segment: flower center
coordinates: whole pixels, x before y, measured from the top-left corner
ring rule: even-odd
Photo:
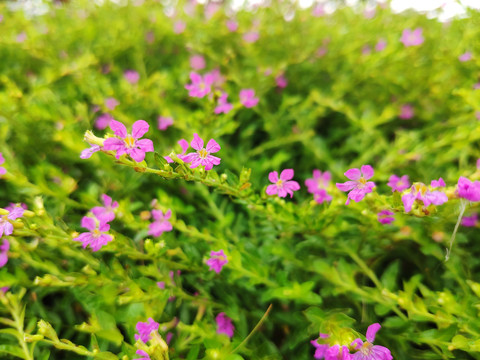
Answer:
[[[130,135],[127,135],[125,139],[124,140],[125,143],[128,148],[130,148],[134,147],[135,143],[135,139]]]
[[[204,149],[202,149],[198,151],[197,152],[200,157],[200,158],[205,159],[208,155],[209,153]]]
[[[93,230],[93,235],[94,237],[98,237],[102,234],[101,233],[98,229],[94,229],[96,230]]]
[[[425,194],[427,191],[428,190],[425,184],[421,183],[418,183],[414,186],[416,194],[417,193],[420,192],[422,196],[425,195]]]
[[[280,178],[276,183],[276,185],[280,187],[283,186],[283,182]]]

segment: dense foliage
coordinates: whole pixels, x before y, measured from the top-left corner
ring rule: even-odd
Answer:
[[[313,359],[319,332],[328,334],[327,342],[350,346],[374,322],[382,325],[374,344],[389,348],[394,359],[480,359],[480,249],[475,212],[478,206],[473,193],[460,200],[456,182],[463,176],[473,181],[480,179],[477,168],[480,108],[480,12],[444,23],[413,12],[394,14],[384,5],[373,9],[339,8],[329,14],[319,5],[305,10],[287,1],[234,12],[221,4],[164,3],[149,0],[118,4],[73,1],[53,4],[45,14],[32,16],[0,4],[0,151],[6,173],[0,176],[0,207],[24,203],[23,216],[19,207],[0,210],[0,225],[2,229],[0,281],[0,359],[131,359],[143,356],[153,359]],[[421,187],[408,212],[409,187],[395,192],[387,184],[392,174],[427,184],[442,177],[447,186]],[[357,180],[350,204],[342,188],[347,170],[371,164],[375,174]],[[305,184],[315,169],[332,173],[314,197]],[[90,226],[92,236],[106,235],[104,245],[83,247],[79,237]],[[139,118],[151,125],[132,137],[122,133],[121,122],[129,133]],[[145,141],[146,157],[130,146],[141,137],[152,140],[154,152]],[[150,318],[159,323],[158,330],[137,341]],[[119,203],[106,216],[103,193]],[[294,169],[293,181],[286,171],[281,182],[270,172]],[[183,138],[191,144],[188,159],[177,142]],[[449,202],[424,198],[435,190]],[[470,227],[458,226],[462,214],[468,218]],[[289,180],[288,189],[294,196],[279,197]],[[81,150],[98,145],[90,158]],[[192,140],[195,134],[202,138],[207,149]],[[222,160],[207,158],[207,150]]]

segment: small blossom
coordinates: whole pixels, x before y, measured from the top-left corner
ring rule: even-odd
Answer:
[[[400,177],[399,178],[396,174],[390,176],[389,181],[387,185],[392,188],[392,192],[396,191],[401,192],[402,192],[407,189],[411,186],[410,184],[408,175],[404,175]]]
[[[102,130],[108,127],[109,126],[111,121],[114,120],[113,116],[110,114],[106,113],[101,115],[95,120],[95,125],[94,125],[97,129]]]
[[[218,68],[216,68],[209,72],[204,75],[210,75],[212,79],[213,85],[216,88],[218,88],[222,86],[225,82],[225,77],[223,76]]]
[[[9,211],[9,214],[5,215],[0,215],[0,238],[4,235],[8,236],[12,234],[13,232],[13,226],[12,221],[13,221],[23,216],[24,210],[21,206],[16,206],[13,210]]]
[[[316,54],[315,52],[316,57],[322,58],[321,57],[325,56],[328,50],[326,45],[322,45],[324,46],[319,47],[316,52]]]
[[[288,84],[288,82],[283,73],[275,78],[275,80],[277,87],[284,89]]]
[[[194,72],[190,73],[191,84],[185,85],[185,89],[189,90],[189,97],[196,97],[201,98],[205,96],[211,92],[211,86],[213,83],[213,78],[211,74],[206,74],[202,76]]]
[[[136,84],[139,80],[140,76],[138,72],[134,70],[126,70],[124,73],[124,77],[131,85]]]
[[[404,205],[405,212],[410,212],[415,201],[419,201],[423,202],[424,206],[427,207],[432,204],[435,205],[441,205],[448,201],[446,194],[440,191],[430,191],[425,184],[421,183],[415,183],[411,188],[409,193],[402,196],[402,201]]]
[[[182,139],[177,142],[181,147],[182,149],[182,153],[178,155],[177,156],[181,159],[182,159],[189,147],[189,143],[184,139]],[[164,156],[164,157],[168,163],[173,163],[174,161],[168,156]]]
[[[93,154],[93,153],[97,152],[101,150],[101,147],[97,145],[90,145],[92,146],[88,148],[83,150],[80,155],[81,160],[82,159],[86,159],[90,158]]]
[[[218,250],[220,251],[211,251],[210,254],[211,258],[209,258],[206,262],[206,264],[210,267],[209,271],[215,271],[218,275],[222,269],[224,265],[228,263],[227,257],[226,256],[223,250]]]
[[[248,43],[252,43],[256,42],[259,38],[259,33],[256,31],[252,31],[245,33],[243,36],[243,40]]]
[[[325,339],[329,337],[329,335],[327,334],[320,333],[318,339],[314,340],[311,341],[311,343],[315,348],[314,358],[317,359],[322,359],[325,357],[325,353],[329,348],[331,346],[327,345],[329,344],[319,343],[319,341],[321,342]]]
[[[329,202],[333,199],[332,198],[327,192],[325,189],[321,189],[319,190],[313,194],[314,199],[318,204],[322,204],[324,202]]]
[[[350,169],[346,172],[344,174],[347,178],[351,180],[344,183],[336,183],[337,188],[345,192],[349,191],[348,197],[346,203],[347,206],[350,202],[351,199],[357,202],[361,201],[367,193],[371,193],[375,183],[371,181],[366,181],[374,176],[374,169],[369,165],[362,165],[361,170],[357,168]]]
[[[446,187],[446,185],[443,179],[443,178],[440,177],[438,180],[432,180],[430,185],[432,188],[445,187]]]
[[[469,51],[468,51],[464,53],[458,57],[459,61],[464,62],[468,61],[472,59],[472,53]]]
[[[226,93],[222,93],[218,100],[218,104],[214,111],[215,114],[225,113],[226,114],[233,109],[233,105],[227,101],[228,94]]]
[[[6,210],[10,212],[12,212],[16,207],[20,207],[24,210],[28,210],[28,206],[24,203],[17,204],[15,203],[9,203],[9,205],[4,208]]]
[[[1,293],[6,294],[6,292],[11,288],[8,286],[4,287],[0,287],[0,292],[3,292]]]
[[[8,252],[10,248],[10,244],[8,240],[7,239],[3,239],[3,241],[0,246],[0,268],[4,266],[5,266],[8,261]]]
[[[402,34],[401,40],[400,40],[404,45],[406,47],[413,46],[417,46],[421,45],[424,41],[424,39],[422,35],[422,28],[416,28],[415,30],[405,29]]]
[[[358,350],[356,353],[352,354],[351,359],[354,360],[393,360],[390,350],[385,347],[378,345],[373,345],[374,340],[376,334],[381,327],[381,324],[375,323],[368,327],[366,334],[366,340],[365,344],[361,339],[357,338],[352,342],[351,346]]]
[[[19,43],[23,43],[27,38],[27,34],[24,32],[22,32],[17,35],[16,40]]]
[[[325,360],[349,360],[351,359],[351,355],[347,346],[333,345],[325,351]]]
[[[409,104],[404,104],[406,105],[402,105],[400,111],[399,118],[405,120],[411,119],[414,115],[414,108]]]
[[[274,171],[269,173],[269,181],[273,183],[273,185],[268,185],[266,191],[267,195],[273,195],[278,194],[278,196],[284,198],[288,193],[292,199],[293,195],[293,192],[300,189],[300,185],[295,181],[291,180],[294,175],[294,169],[284,169],[281,173],[279,179],[278,175],[278,171]]]
[[[201,70],[205,68],[206,64],[204,57],[200,55],[194,55],[190,57],[190,65],[192,69],[197,70]]]
[[[221,148],[219,144],[213,139],[209,140],[207,144],[206,148],[204,148],[204,141],[195,132],[193,139],[190,144],[193,149],[197,150],[196,152],[190,153],[182,157],[182,160],[186,163],[191,163],[190,168],[195,168],[199,166],[205,166],[205,170],[211,170],[214,165],[219,165],[222,160],[218,157],[209,154],[218,152]]]
[[[467,227],[475,227],[478,223],[478,214],[474,213],[476,214],[474,214],[470,216],[465,216],[462,218],[461,225]]]
[[[394,220],[395,220],[393,216],[395,214],[391,211],[387,210],[382,210],[377,214],[377,218],[380,223],[385,225],[386,224],[390,225]]]
[[[244,89],[242,90],[241,90],[239,95],[241,103],[246,107],[249,108],[253,107],[257,105],[260,99],[255,97],[255,91],[252,89]]]
[[[135,339],[136,341],[140,340],[145,343],[149,341],[151,334],[153,331],[157,331],[160,325],[151,318],[148,318],[148,322],[139,322],[136,324],[136,328],[139,334],[135,334]]]
[[[314,5],[312,9],[312,15],[315,17],[320,17],[325,15],[326,14],[324,6],[324,4],[318,3]]]
[[[136,354],[141,356],[141,358],[132,359],[135,360],[151,360],[151,359],[148,354],[144,351],[139,349],[136,352]]]
[[[159,282],[156,283],[159,288],[161,289],[165,289],[165,282],[163,281]]]
[[[375,17],[376,13],[376,9],[374,8],[369,8],[371,9],[366,9],[363,14],[366,19],[371,19]]]
[[[108,222],[106,223],[113,221],[115,218],[115,210],[118,206],[118,202],[116,201],[112,202],[112,198],[105,194],[103,194],[102,197],[103,202],[104,206],[95,207],[91,210],[95,217],[101,221]]]
[[[230,19],[226,21],[226,25],[229,31],[231,32],[235,32],[238,28],[238,23],[237,21],[233,19]]]
[[[184,32],[186,28],[186,23],[181,20],[179,20],[174,23],[174,33],[176,34],[180,34]]]
[[[109,110],[113,110],[120,104],[115,98],[111,97],[110,97],[105,100],[105,105]]]
[[[91,218],[92,217],[83,217],[80,225],[90,231],[81,234],[72,240],[81,242],[84,249],[88,246],[95,252],[99,250],[109,242],[113,240],[112,236],[106,233],[110,230],[110,225],[103,220]]]
[[[480,181],[477,181],[473,182],[468,179],[464,177],[460,177],[458,181],[457,188],[457,192],[459,197],[464,198],[470,201],[475,202],[480,201]]]
[[[320,170],[316,169],[314,170],[313,171],[313,177],[305,180],[305,184],[307,187],[307,191],[310,193],[314,194],[318,192],[320,190],[327,188],[331,179],[331,175],[329,171],[326,171],[322,173]]]
[[[116,158],[119,159],[121,155],[125,154],[130,155],[131,158],[137,162],[143,161],[145,157],[145,152],[154,152],[153,143],[150,139],[140,139],[149,129],[149,124],[143,120],[139,120],[134,123],[132,127],[132,134],[127,133],[126,127],[122,123],[115,120],[111,120],[110,127],[117,137],[109,138],[104,141],[104,150],[109,151],[109,150],[116,151]]]
[[[235,327],[234,326],[231,319],[223,312],[219,313],[215,319],[215,320],[217,324],[217,333],[220,334],[224,334],[231,338],[233,335]]]
[[[161,210],[152,210],[152,215],[154,222],[149,225],[149,229],[148,234],[158,237],[162,235],[164,231],[165,232],[172,231],[173,227],[169,220],[171,217],[171,211],[169,208],[164,215]]]
[[[375,51],[379,52],[384,50],[385,49],[387,45],[387,41],[385,39],[381,38],[381,40],[380,38],[375,46]]]
[[[160,116],[157,120],[158,124],[158,129],[163,131],[173,124],[173,118]]]
[[[5,168],[0,166],[0,176],[4,175],[7,172]],[[1,152],[0,153],[0,165],[4,164],[5,162],[5,160]]]

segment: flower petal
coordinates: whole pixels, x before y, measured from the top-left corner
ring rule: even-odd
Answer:
[[[273,184],[268,186],[267,185],[266,193],[269,195],[273,195],[277,194],[278,187],[276,186],[278,185]]]
[[[116,135],[122,138],[125,138],[127,135],[127,130],[124,124],[118,121],[112,119],[110,122],[110,127],[114,133]]]
[[[363,177],[367,180],[374,176],[374,172],[373,167],[369,165],[363,165],[361,168],[361,172],[363,173]]]
[[[82,218],[81,222],[81,226],[89,230],[90,231],[92,231],[96,229],[96,223],[94,219],[89,217],[86,217],[86,216]]]
[[[195,133],[192,141],[191,142],[191,146],[196,150],[200,150],[203,148],[204,142],[202,138],[201,139],[197,133]]]
[[[137,120],[132,126],[132,137],[136,139],[138,139],[142,137],[149,129],[149,125],[146,121],[142,120]]]
[[[375,336],[378,331],[381,327],[382,326],[378,323],[374,323],[369,326],[366,333],[366,338],[368,342],[373,343],[375,339]]]
[[[355,168],[347,170],[344,174],[348,179],[353,180],[359,180],[361,177],[361,173],[359,169]]]
[[[268,177],[270,182],[275,183],[278,181],[278,172],[276,171],[272,171],[274,172],[270,172]]]
[[[219,144],[213,139],[210,139],[208,143],[206,148],[207,152],[212,153],[218,152],[221,148]]]
[[[283,181],[291,180],[293,178],[294,174],[294,170],[292,169],[285,169],[281,172],[280,177],[280,179]]]

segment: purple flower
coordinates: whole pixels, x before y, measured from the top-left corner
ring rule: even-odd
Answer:
[[[186,28],[186,23],[181,20],[179,20],[174,23],[174,33],[176,34],[180,34],[184,32]]]
[[[111,235],[105,234],[110,230],[110,225],[105,222],[105,221],[84,216],[86,217],[83,217],[80,225],[90,231],[81,234],[77,237],[72,240],[82,242],[82,247],[85,249],[88,245],[95,252],[99,250],[109,242],[113,240]]]
[[[139,80],[140,76],[138,72],[134,70],[126,70],[124,73],[124,77],[131,85],[136,84]]]
[[[182,149],[182,154],[176,155],[181,159],[182,159],[189,147],[189,143],[184,139],[182,139],[177,142],[181,147]],[[164,156],[164,157],[168,163],[173,163],[174,161],[168,156]]]
[[[333,199],[332,198],[327,192],[325,189],[321,189],[319,190],[313,194],[314,199],[318,204],[322,204],[324,202],[329,202]]]
[[[225,113],[226,114],[230,111],[232,110],[233,106],[232,104],[228,103],[227,99],[228,95],[227,93],[222,93],[222,94],[218,100],[218,104],[216,108],[214,110],[215,114]]]
[[[223,250],[218,250],[220,251],[211,251],[210,254],[211,258],[209,258],[206,262],[206,264],[210,267],[209,271],[215,271],[218,275],[222,269],[224,265],[228,263],[227,257],[226,256]]]
[[[237,21],[233,19],[230,19],[226,21],[226,25],[229,31],[231,32],[235,32],[238,28],[238,23]]]
[[[351,199],[357,202],[361,201],[367,193],[371,193],[375,183],[367,180],[373,177],[374,173],[373,168],[369,165],[363,165],[360,170],[357,168],[350,169],[344,173],[347,178],[351,180],[344,183],[335,183],[338,189],[345,192],[349,191],[348,197],[346,203],[347,206],[350,202]]]
[[[162,235],[164,231],[165,232],[172,231],[173,227],[169,220],[171,217],[171,211],[169,208],[164,215],[161,210],[152,210],[152,217],[154,218],[154,222],[149,225],[149,229],[148,234],[158,237]]]
[[[377,214],[377,218],[380,223],[385,225],[386,224],[390,225],[394,220],[395,220],[393,216],[395,214],[391,211],[387,210],[382,210]]]
[[[91,210],[97,219],[106,223],[113,221],[115,218],[115,210],[118,206],[118,202],[116,201],[112,202],[112,198],[105,194],[104,195],[103,193],[102,198],[104,205],[103,207],[95,207]]]
[[[157,120],[158,122],[158,129],[163,131],[173,124],[173,118],[160,116]]]
[[[102,130],[108,127],[109,126],[111,121],[114,120],[113,116],[107,113],[100,115],[96,120],[94,125],[97,129]]]
[[[407,189],[411,186],[410,184],[408,175],[404,175],[400,177],[399,178],[396,174],[390,176],[389,181],[387,185],[392,188],[392,192],[396,191],[401,192]]]
[[[145,343],[147,343],[148,342],[150,338],[151,332],[158,330],[159,326],[160,325],[151,318],[148,318],[148,322],[139,322],[136,324],[136,328],[139,334],[135,334],[135,339],[136,341],[140,340]]]
[[[402,201],[404,205],[405,212],[411,211],[413,203],[417,200],[423,202],[424,206],[427,207],[432,204],[435,205],[441,205],[448,201],[446,194],[440,191],[430,191],[425,184],[421,183],[415,183],[411,188],[409,193],[402,196]]]
[[[464,62],[468,61],[472,59],[472,53],[469,51],[468,51],[464,53],[458,57],[459,61]]]
[[[320,170],[316,169],[314,170],[313,171],[313,177],[306,180],[305,181],[305,185],[307,186],[307,190],[308,192],[313,194],[317,192],[322,189],[324,189],[328,186],[331,179],[331,175],[329,171],[326,171],[322,173]]]
[[[409,104],[406,104],[401,106],[401,110],[399,116],[400,119],[406,120],[411,119],[414,115],[414,111],[413,107]]]
[[[201,70],[205,68],[206,64],[204,57],[200,55],[194,55],[190,57],[190,65],[192,69],[197,70]]]
[[[149,124],[143,120],[139,120],[134,123],[132,127],[132,134],[128,134],[125,125],[115,120],[111,120],[110,127],[117,137],[106,139],[104,143],[104,150],[109,151],[109,150],[116,151],[116,158],[119,159],[121,155],[128,154],[134,161],[139,162],[143,161],[145,157],[145,152],[154,152],[153,143],[150,139],[143,139],[139,140],[149,129]]]
[[[325,351],[325,360],[350,360],[352,357],[347,346],[333,345]]]
[[[387,44],[386,40],[382,38],[381,39],[380,38],[375,46],[375,51],[379,52],[384,50],[386,48]]]
[[[291,180],[294,175],[294,169],[284,169],[281,173],[279,179],[277,171],[270,172],[268,177],[269,181],[273,183],[273,185],[268,185],[266,191],[267,195],[273,195],[278,194],[278,196],[284,198],[288,193],[292,199],[293,195],[293,192],[300,189],[300,185],[295,181]]]
[[[225,77],[221,75],[220,69],[216,68],[205,74],[206,75],[210,75],[212,79],[213,83],[213,86],[218,88],[218,87],[222,86],[225,81]]]
[[[6,292],[11,288],[7,286],[5,287],[0,287],[0,292],[3,292],[1,293],[6,294]]]
[[[464,198],[470,201],[475,202],[480,201],[480,182],[478,181],[473,182],[468,179],[464,177],[460,177],[458,181],[457,188],[457,192],[459,197]]]
[[[318,339],[314,340],[311,341],[311,344],[315,347],[315,351],[314,358],[317,359],[323,359],[325,356],[325,352],[331,347],[327,344],[320,343],[317,341],[323,341],[323,339],[325,339],[329,337],[329,335],[327,334],[320,333]]]
[[[9,205],[4,208],[6,210],[10,212],[14,210],[16,207],[20,207],[25,210],[29,209],[28,208],[28,206],[24,203],[17,204],[15,203],[9,203]]]
[[[416,28],[416,29],[412,31],[409,29],[405,29],[402,34],[400,42],[401,41],[404,45],[405,47],[422,45],[421,44],[425,41],[422,35],[422,28]]]
[[[139,349],[136,352],[136,354],[142,356],[141,358],[133,359],[134,360],[151,360],[151,359],[148,354],[144,351]]]
[[[0,246],[0,268],[4,266],[5,266],[8,261],[8,252],[10,248],[10,244],[8,240],[7,239],[3,239],[3,241],[1,245]]]
[[[97,152],[101,150],[101,147],[97,145],[93,145],[89,144],[92,146],[88,148],[83,150],[80,155],[80,158],[83,159],[87,159],[91,157],[93,153]]]
[[[222,160],[218,157],[209,154],[218,152],[221,148],[219,144],[213,139],[210,139],[205,149],[204,146],[204,141],[195,132],[193,139],[190,144],[193,149],[197,150],[196,152],[190,153],[182,157],[182,160],[186,163],[191,163],[190,168],[195,168],[199,166],[205,166],[205,170],[211,170],[214,165],[219,165]]]
[[[240,91],[239,95],[241,103],[246,107],[249,108],[253,107],[257,105],[259,101],[259,99],[255,97],[255,91],[252,89],[244,89]]]
[[[275,78],[275,80],[277,87],[284,89],[288,84],[288,82],[283,73]]]
[[[7,172],[5,168],[4,167],[0,167],[0,176],[4,175]],[[5,162],[5,160],[1,152],[0,155],[0,165],[4,164]]]
[[[18,206],[17,205],[14,209],[9,212],[9,214],[0,216],[0,238],[4,235],[8,236],[12,234],[13,232],[13,225],[11,222],[23,216],[24,210],[22,207]]]
[[[243,40],[248,43],[252,43],[256,42],[259,38],[259,33],[256,31],[249,31],[243,35]]]
[[[111,97],[110,97],[105,100],[105,105],[109,110],[113,110],[120,104],[115,98]]]
[[[215,320],[217,324],[217,333],[220,334],[224,334],[231,338],[232,336],[233,338],[233,333],[235,328],[233,324],[232,325],[232,320],[223,312],[221,313],[220,313],[216,316]]]
[[[430,186],[433,188],[442,187],[446,187],[446,185],[443,179],[443,178],[440,177],[438,180],[432,180]]]
[[[462,218],[461,225],[467,227],[474,227],[477,225],[478,221],[478,214],[475,213],[470,216],[465,216]]]
[[[385,347],[378,345],[372,345],[377,331],[381,328],[381,324],[375,323],[368,327],[366,335],[366,340],[365,344],[362,340],[358,338],[353,341],[351,345],[358,351],[351,356],[351,360],[392,360],[393,358],[390,352],[390,350]]]
[[[205,96],[211,92],[211,86],[214,80],[212,75],[207,73],[203,77],[195,72],[190,72],[190,78],[192,83],[185,85],[185,89],[189,90],[189,97],[196,97],[201,98]]]

